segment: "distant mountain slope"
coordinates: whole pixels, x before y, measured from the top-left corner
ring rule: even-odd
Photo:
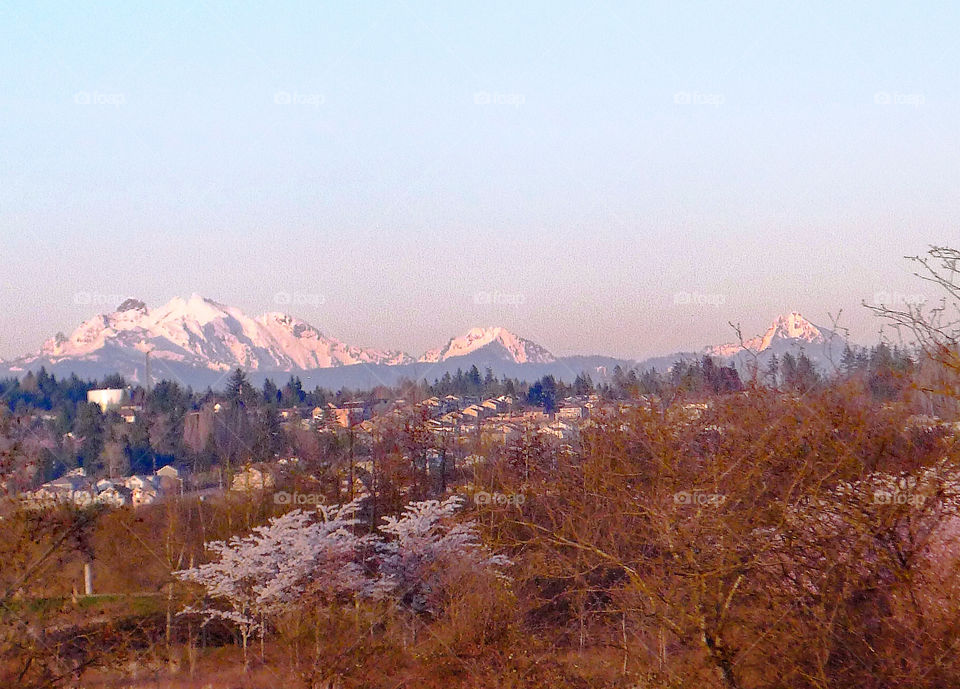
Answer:
[[[699,351],[680,352],[666,356],[650,358],[641,363],[642,368],[656,368],[661,371],[669,369],[675,362],[682,360],[691,361],[706,355],[719,359],[726,364],[731,363],[742,371],[748,371],[755,364],[761,367],[765,366],[775,354],[780,359],[786,352],[796,356],[802,351],[822,371],[831,371],[839,362],[845,343],[844,338],[832,330],[815,325],[796,311],[778,316],[763,334],[746,340],[742,343],[730,343],[708,346]]]
[[[402,365],[357,365],[307,371],[297,373],[306,388],[312,388],[318,385],[330,389],[345,387],[356,389],[368,389],[381,385],[394,385],[405,379],[417,381],[426,380],[431,383],[439,379],[446,373],[454,374],[459,369],[465,372],[476,364],[481,373],[488,367],[497,375],[532,382],[547,374],[571,384],[579,373],[588,373],[595,383],[607,381],[617,364],[626,369],[636,363],[632,361],[600,356],[579,356],[558,358],[549,363],[516,363],[502,359],[485,361],[469,355],[436,362],[420,362]],[[276,380],[285,379],[289,374],[271,375],[267,372],[254,372],[249,378],[259,384],[266,377],[272,377]]]

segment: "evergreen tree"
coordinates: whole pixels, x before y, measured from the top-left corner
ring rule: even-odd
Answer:
[[[305,394],[302,388],[302,384],[299,377],[291,376],[289,380],[285,385],[282,392],[282,404],[286,407],[295,407],[301,405],[305,398]]]
[[[84,403],[79,406],[73,432],[76,437],[80,439],[80,445],[78,453],[78,465],[97,471],[101,468],[100,458],[104,445],[104,418],[98,405],[90,403]]]
[[[764,377],[770,386],[775,389],[779,386],[780,364],[779,359],[775,353],[772,353],[765,372]]]
[[[661,395],[663,391],[663,387],[661,377],[655,369],[651,368],[641,374],[639,393],[645,395]]]
[[[490,395],[495,395],[497,381],[493,373],[492,367],[486,367],[483,382],[483,386],[485,394]]]
[[[277,386],[271,379],[267,378],[264,382],[262,390],[262,397],[265,404],[275,406],[279,405],[281,396]]]
[[[811,360],[807,357],[805,353],[801,352],[797,356],[796,365],[794,387],[797,391],[804,393],[819,385],[819,376]]]
[[[480,373],[476,365],[472,365],[468,374],[468,380],[470,392],[475,393],[479,393],[482,385],[482,381]]]
[[[135,473],[152,473],[157,467],[156,454],[152,446],[148,424],[145,419],[139,418],[131,425],[125,446],[131,470]],[[167,449],[167,443],[173,444],[176,440],[167,433],[156,439],[157,444]],[[173,453],[167,456],[169,461],[174,458]]]
[[[584,372],[580,372],[575,378],[573,389],[574,394],[578,396],[584,396],[593,392],[594,388],[592,380],[588,373]]]
[[[126,388],[127,384],[123,376],[119,374],[112,374],[105,377],[101,382],[99,387],[104,388],[119,389]]]
[[[791,389],[796,389],[797,377],[797,361],[789,351],[783,355],[780,368],[782,372],[781,380],[784,387]]]
[[[228,380],[226,388],[226,396],[228,401],[235,406],[239,406],[248,404],[254,399],[255,394],[250,384],[244,371],[238,367]]]
[[[855,354],[849,343],[845,344],[840,363],[840,371],[841,375],[848,377],[852,376],[857,370],[857,360]]]
[[[531,385],[527,394],[527,403],[532,406],[543,406],[543,387],[541,382],[538,381]]]
[[[283,450],[284,442],[283,431],[276,405],[266,404],[257,417],[257,421],[253,430],[254,440],[252,449],[254,460],[263,461],[271,460]]]

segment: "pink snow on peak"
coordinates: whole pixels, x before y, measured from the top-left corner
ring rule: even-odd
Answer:
[[[825,339],[820,329],[805,318],[798,311],[778,316],[764,334],[739,343],[729,343],[706,348],[706,353],[713,356],[728,357],[744,350],[756,352],[761,352],[771,347],[776,340],[797,340],[807,343],[823,343]]]
[[[537,344],[514,334],[501,326],[475,327],[462,336],[452,338],[444,347],[431,350],[425,353],[418,361],[425,362],[436,362],[471,354],[492,344],[498,344],[503,348],[514,363],[549,363],[555,361],[553,355]]]
[[[253,319],[237,309],[193,293],[187,300],[178,296],[162,306],[150,309],[135,300],[126,300],[119,311],[97,315],[83,323],[68,337],[59,335],[47,340],[38,355],[57,360],[65,358],[97,358],[108,347],[131,348],[142,352],[151,351],[154,357],[220,370],[239,366],[253,370],[301,370],[358,364],[400,364],[414,361],[410,356],[398,351],[384,351],[350,346],[323,334],[315,327],[290,315],[272,312]]]

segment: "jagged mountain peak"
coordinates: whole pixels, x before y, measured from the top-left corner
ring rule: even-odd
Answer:
[[[768,350],[778,342],[783,341],[794,344],[809,344],[824,343],[826,339],[824,332],[830,332],[821,329],[805,318],[801,313],[795,311],[777,316],[764,334],[746,340],[742,343],[729,343],[705,348],[705,353],[713,356],[728,357],[746,350],[758,353]]]
[[[201,324],[205,324],[215,320],[233,315],[230,311],[240,311],[231,309],[213,300],[194,293],[187,298],[175,297],[165,304],[151,311],[157,321],[167,321],[178,320],[187,321],[192,320]]]
[[[451,338],[445,346],[427,352],[418,360],[422,362],[437,362],[482,351],[498,359],[510,360],[516,363],[551,363],[556,359],[549,351],[537,344],[519,336],[500,326],[473,327],[462,336]]]
[[[117,307],[116,311],[117,313],[131,310],[135,310],[144,312],[147,311],[147,306],[143,301],[132,298],[128,298]]]
[[[821,334],[819,328],[805,318],[798,312],[793,312],[778,316],[768,330],[768,332],[772,331],[785,337],[806,339],[815,338]]]

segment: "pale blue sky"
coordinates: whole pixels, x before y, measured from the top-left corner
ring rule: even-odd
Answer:
[[[254,313],[286,309],[349,343],[423,351],[474,325],[504,325],[560,354],[593,352],[635,357],[731,339],[730,319],[757,333],[779,312],[798,310],[822,325],[838,309],[858,340],[870,340],[878,326],[858,304],[880,292],[907,295],[923,292],[901,257],[935,243],[960,244],[960,100],[960,7],[954,3],[838,3],[400,2],[3,3],[0,18],[0,358],[36,349],[45,337],[113,306],[112,297],[134,295],[154,305],[195,291]],[[679,292],[723,304],[675,303]]]

